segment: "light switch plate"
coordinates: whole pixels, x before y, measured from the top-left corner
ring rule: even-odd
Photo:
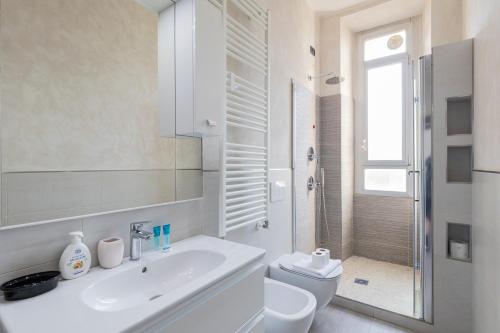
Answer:
[[[285,198],[285,192],[286,186],[285,182],[277,181],[271,183],[271,202],[276,202],[283,201]]]

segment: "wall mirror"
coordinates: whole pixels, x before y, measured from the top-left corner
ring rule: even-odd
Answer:
[[[166,136],[160,129],[160,101],[162,93],[158,87],[158,13],[133,0],[47,0],[0,0],[0,55],[1,77],[0,81],[1,181],[1,227],[10,227],[22,224],[65,219],[87,215],[162,204],[170,202],[203,197],[202,138]]]

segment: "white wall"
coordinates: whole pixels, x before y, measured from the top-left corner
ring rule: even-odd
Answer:
[[[320,20],[320,33],[319,31],[321,48],[320,69],[320,73],[324,74],[332,72],[332,73],[339,74],[341,69],[340,62],[340,17],[335,15]],[[326,85],[322,79],[320,82],[320,96],[326,96],[338,94],[340,91],[340,85]]]
[[[473,218],[474,228],[472,233],[473,255],[474,262],[473,273],[474,294],[473,298],[474,318],[474,333],[486,333],[498,331],[500,324],[500,289],[497,284],[500,279],[500,250],[499,246],[500,230],[499,224],[500,214],[498,199],[500,195],[500,174],[494,172],[500,171],[500,115],[498,111],[500,76],[500,61],[497,55],[500,49],[498,43],[500,36],[500,2],[496,0],[464,0],[463,12],[464,16],[464,33],[467,38],[474,38],[475,53],[474,58],[474,168],[488,172],[474,172],[473,177]]]
[[[422,31],[423,47],[423,51],[425,55],[430,54],[432,47],[432,31],[431,33],[432,25],[431,9],[432,10],[431,0],[425,0],[423,13],[422,14]]]
[[[314,92],[315,81],[308,81],[308,75],[314,75],[316,71],[316,58],[309,54],[309,46],[316,46],[316,26],[314,13],[304,0],[262,0],[263,7],[270,9],[271,15],[270,39],[271,85],[271,168],[291,168],[291,109],[291,89],[290,78],[294,79]]]
[[[354,53],[356,48],[357,42],[356,36],[350,29],[346,24],[344,24],[341,18],[340,25],[340,69],[339,74],[346,80],[340,84],[340,90],[341,94],[351,97],[353,96],[353,71]]]
[[[433,47],[459,41],[462,40],[462,0],[431,0],[431,42]]]
[[[459,41],[462,40],[463,21],[462,8],[462,0],[424,0],[424,6],[422,14],[422,28],[423,54],[430,54],[433,47]]]
[[[474,100],[475,104],[474,121],[475,162],[474,167],[481,170],[500,171],[500,151],[498,147],[500,140],[500,114],[497,108],[500,103],[500,96],[499,92],[500,84],[500,60],[498,56],[500,49],[499,41],[500,35],[500,2],[495,0],[467,0],[464,4],[465,23],[464,32],[467,37],[474,37],[475,43],[475,57],[474,61],[475,69],[475,93]]]
[[[500,288],[498,282],[500,278],[500,244],[499,240],[500,234],[500,206],[497,201],[500,196],[500,174],[476,172],[473,175],[474,179],[473,188],[473,221],[474,227],[472,231],[473,271],[473,325],[475,333],[484,333],[497,332],[500,325]]]

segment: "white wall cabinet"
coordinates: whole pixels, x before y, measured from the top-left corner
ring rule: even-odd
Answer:
[[[175,100],[176,134],[200,136],[207,135],[223,135],[223,130],[225,75],[224,28],[222,9],[208,0],[181,0],[175,3]]]
[[[172,137],[176,135],[199,136],[223,135],[223,126],[225,82],[225,63],[224,28],[222,6],[216,6],[217,1],[205,0],[178,0],[175,4],[168,7],[159,12],[158,31],[158,61],[159,83],[160,119],[161,136]]]
[[[160,110],[160,132],[162,137],[175,137],[176,131],[176,92],[175,88],[176,84],[175,77],[176,68],[175,63],[175,7],[172,5],[158,13],[158,91]]]

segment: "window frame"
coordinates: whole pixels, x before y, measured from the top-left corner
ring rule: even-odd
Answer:
[[[400,197],[411,197],[413,194],[413,181],[410,175],[406,172],[406,192],[374,190],[369,190],[365,189],[365,169],[405,169],[407,172],[413,163],[413,100],[412,67],[411,56],[412,44],[411,27],[409,23],[398,23],[360,34],[358,38],[358,53],[359,59],[358,72],[358,76],[362,83],[359,86],[360,90],[360,97],[361,113],[359,119],[359,125],[356,131],[358,138],[357,152],[358,161],[356,164],[356,193]],[[402,105],[402,160],[368,160],[368,148],[369,144],[368,139],[368,70],[397,63],[401,63],[402,71]],[[401,53],[365,61],[364,58],[364,46],[366,41],[389,34],[398,32],[403,30],[406,32],[406,51]]]

